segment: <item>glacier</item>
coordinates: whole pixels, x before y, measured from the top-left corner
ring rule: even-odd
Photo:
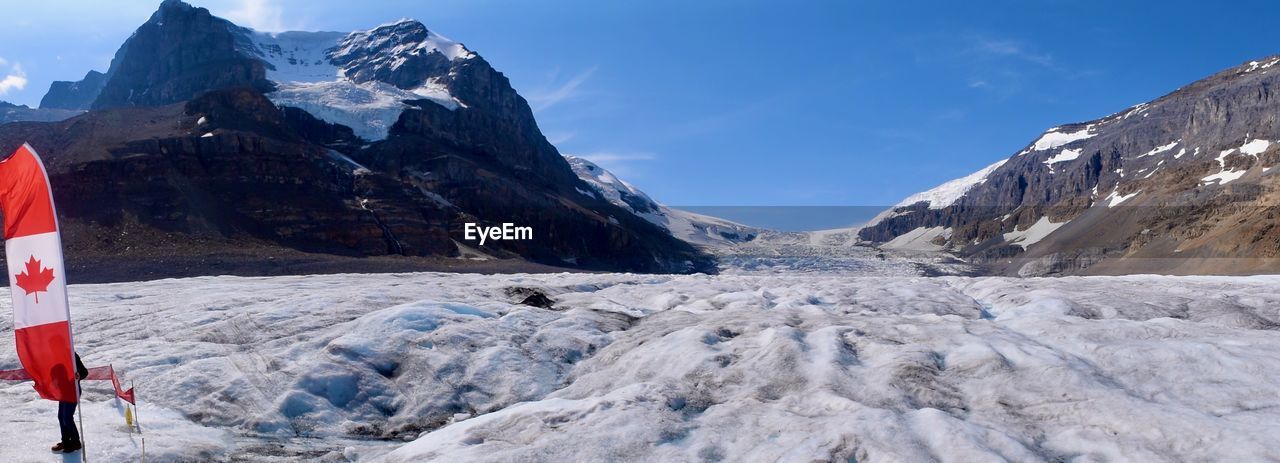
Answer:
[[[335,64],[333,57],[387,46],[393,38],[388,31],[413,20],[404,19],[367,30],[349,33],[296,31],[269,33],[247,30],[245,52],[261,59],[268,65],[267,78],[276,84],[276,90],[265,94],[274,104],[299,108],[326,122],[348,126],[362,139],[373,141],[386,139],[390,129],[408,106],[405,101],[426,99],[454,111],[463,104],[437,79],[432,78],[416,88],[403,89],[379,80],[358,81],[347,75],[350,70]],[[476,56],[461,44],[428,31],[426,38],[418,42],[398,44],[371,58],[372,65],[398,68],[409,55],[438,52],[450,60],[466,60]]]
[[[228,276],[71,286],[70,299],[78,348],[89,365],[114,364],[138,389],[149,458],[155,461],[838,461],[1263,461],[1280,459],[1280,277],[1072,277],[1048,279],[923,277],[904,266],[890,277],[879,269],[703,275],[563,274],[472,275],[435,273],[322,275],[250,278]],[[44,461],[57,432],[54,404],[36,398],[29,384],[0,384],[0,405],[10,411],[1,421],[0,461]],[[108,386],[86,383],[85,428],[90,461],[137,460],[141,439],[125,430]],[[519,303],[534,292],[555,302],[544,309]],[[14,352],[12,337],[0,339],[0,352]],[[10,314],[0,313],[0,324],[11,330]],[[17,367],[11,353],[0,368]]]

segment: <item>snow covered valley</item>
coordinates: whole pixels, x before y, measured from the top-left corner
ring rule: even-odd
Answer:
[[[607,274],[477,275],[427,273],[254,278],[212,277],[70,287],[71,305],[79,349],[89,366],[113,364],[137,384],[149,461],[1038,461],[1277,461],[1280,453],[1280,277],[1074,277],[1050,279],[876,276],[812,272],[791,274],[698,276]],[[46,449],[57,439],[55,404],[37,399],[29,384],[0,383],[1,461],[62,461]],[[141,439],[128,433],[105,384],[86,383],[85,428],[90,461],[138,461]],[[2,337],[0,368],[17,367],[11,335]],[[0,328],[11,331],[11,314],[0,312]]]

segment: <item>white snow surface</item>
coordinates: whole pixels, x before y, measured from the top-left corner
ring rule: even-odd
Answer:
[[[1051,165],[1062,162],[1065,162],[1077,159],[1082,153],[1082,151],[1078,149],[1063,149],[1060,153],[1049,158],[1042,163],[1047,165]]]
[[[928,203],[930,209],[943,209],[953,204],[972,188],[986,182],[988,176],[997,169],[1006,163],[1009,159],[1002,159],[980,170],[966,176],[946,182],[932,189],[912,195],[899,202],[895,207],[907,206],[923,201]],[[877,223],[878,219],[871,222]]]
[[[1274,58],[1264,63],[1257,61],[1251,61],[1247,63],[1250,66],[1241,72],[1247,73],[1262,69],[1266,69],[1280,62],[1280,58]]]
[[[1243,153],[1247,155],[1256,156],[1264,152],[1271,144],[1271,142],[1267,140],[1256,139],[1247,142],[1238,149]]]
[[[389,54],[384,58],[391,61],[394,69],[405,61],[400,57],[409,54],[440,52],[449,60],[468,59],[477,56],[461,44],[428,30],[426,38],[418,42],[397,43],[389,49]],[[396,21],[383,24],[368,30],[351,32],[348,36],[348,45],[335,50],[335,54],[340,55],[350,54],[358,48],[380,48],[391,44],[393,40],[402,39],[386,32],[399,26],[417,22],[407,17]]]
[[[1142,191],[1136,191],[1126,195],[1122,195],[1118,193],[1118,190],[1113,190],[1113,192],[1105,198],[1107,208],[1114,207],[1138,195]]]
[[[1172,150],[1175,147],[1179,144],[1181,140],[1177,140],[1168,144],[1156,147],[1149,151],[1143,154],[1137,156],[1137,158],[1152,156]]]
[[[907,197],[894,206],[879,213],[866,223],[853,230],[855,232],[863,228],[875,226],[885,219],[896,215],[895,209],[915,204],[922,201],[927,203],[930,209],[941,209],[951,206],[973,188],[986,182],[990,174],[1005,164],[1009,159],[1002,159],[980,170],[966,176],[948,181],[932,189],[917,193]]]
[[[869,277],[846,273],[754,276],[675,276],[608,274],[483,275],[427,273],[256,278],[214,277],[69,287],[78,348],[91,366],[111,363],[137,382],[149,456],[152,461],[706,461],[1134,461],[1275,461],[1280,453],[1280,277],[1070,277],[1053,279]],[[0,387],[0,403],[5,405],[3,461],[46,461],[57,432],[53,403],[37,400],[27,384]],[[137,436],[130,437],[101,384],[86,387],[86,432],[92,462],[137,460]],[[510,287],[537,288],[556,301],[552,310],[520,305]],[[11,337],[0,337],[0,352],[10,352],[7,368],[16,365]]]
[[[1075,132],[1062,132],[1057,128],[1051,129],[1040,137],[1032,146],[1032,151],[1044,151],[1060,147],[1077,141],[1086,139],[1095,136],[1095,133],[1091,133],[1092,125],[1091,125]]]
[[[1225,170],[1218,173],[1209,175],[1201,179],[1201,182],[1206,184],[1216,182],[1220,185],[1224,185],[1240,178],[1248,172],[1243,170],[1227,171]]]
[[[953,229],[938,226],[936,227],[918,227],[908,232],[898,236],[888,242],[881,244],[880,247],[890,249],[895,249],[919,251],[940,251],[944,249],[943,245],[934,244],[933,241],[938,238],[947,239],[951,236]]]
[[[348,34],[337,32],[309,32],[294,31],[278,33],[253,32],[249,36],[254,46],[254,52],[270,65],[267,78],[277,84],[277,90],[266,95],[274,104],[300,108],[322,120],[351,127],[357,136],[367,140],[385,140],[390,128],[408,106],[403,101],[426,99],[450,109],[457,109],[461,103],[441,84],[431,79],[419,88],[404,90],[382,81],[355,82],[348,78],[343,71],[330,60],[328,52],[349,37],[367,36],[370,31],[359,31]],[[447,56],[459,56],[456,49],[462,45],[451,42],[454,46],[434,42],[430,39],[418,44],[407,44],[394,50],[395,54],[415,52],[413,47],[432,47],[440,45]],[[370,45],[357,39],[348,43]]]
[[[1015,244],[1025,249],[1042,240],[1050,234],[1068,222],[1053,223],[1046,217],[1040,217],[1037,221],[1028,228],[1003,234],[1003,239],[1011,244]]]
[[[1233,148],[1221,151],[1219,156],[1216,159],[1221,168],[1220,172],[1206,176],[1201,179],[1201,184],[1216,183],[1222,185],[1229,183],[1242,177],[1247,173],[1247,170],[1227,170],[1225,163],[1226,157],[1238,150],[1241,154],[1252,156],[1256,158],[1270,147],[1273,142],[1266,140],[1256,139],[1248,141],[1238,148]]]

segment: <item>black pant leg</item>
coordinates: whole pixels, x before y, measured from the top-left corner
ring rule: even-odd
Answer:
[[[77,404],[72,402],[59,402],[59,407],[58,416],[62,439],[62,444],[80,444],[80,437],[74,419]]]

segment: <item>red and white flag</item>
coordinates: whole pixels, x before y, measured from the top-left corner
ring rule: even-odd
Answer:
[[[78,402],[76,372],[70,327],[62,249],[56,214],[46,171],[34,149],[25,144],[10,157],[0,162],[0,209],[4,217],[4,241],[13,305],[16,346],[21,364],[34,381],[36,390],[43,399],[67,402]]]

